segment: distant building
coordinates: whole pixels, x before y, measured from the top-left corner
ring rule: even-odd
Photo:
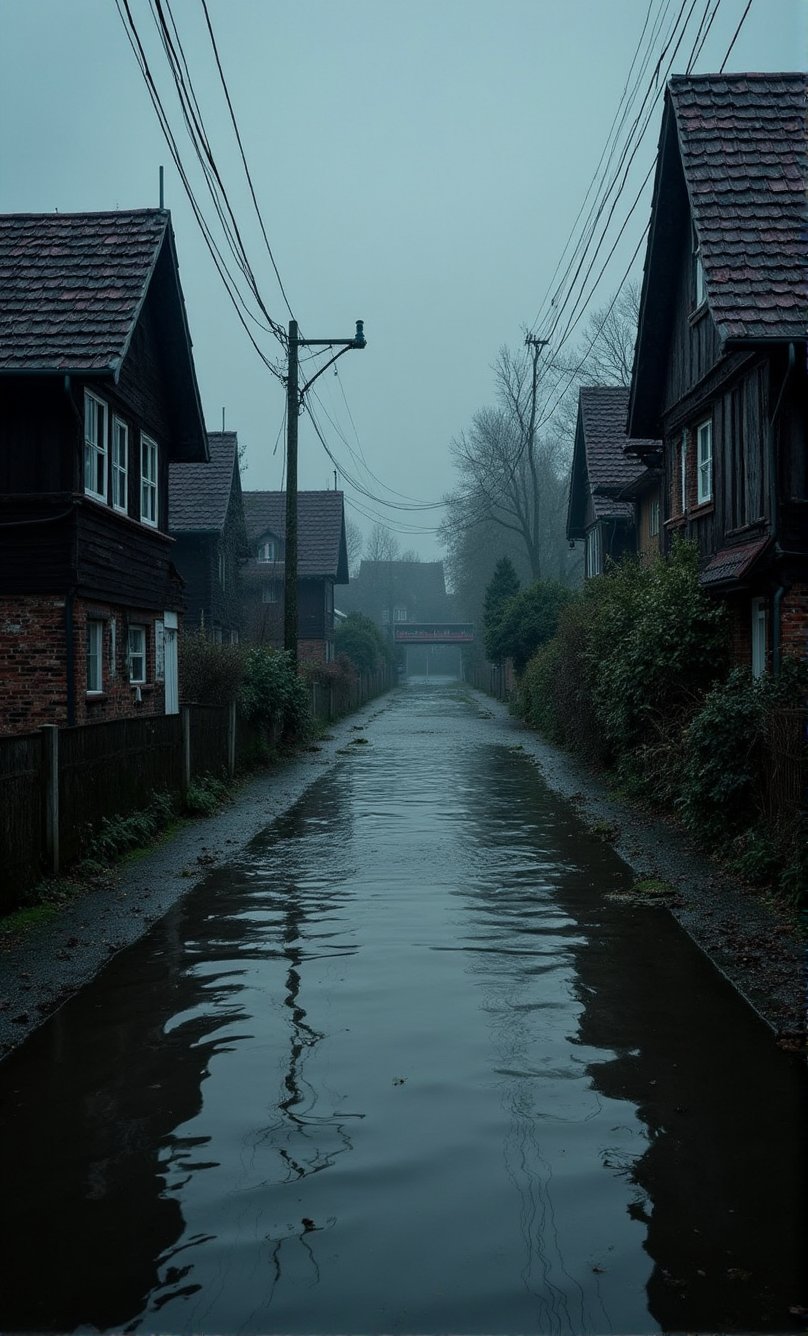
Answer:
[[[639,533],[647,554],[659,550],[661,521],[660,514],[660,485],[656,474],[625,453],[629,392],[627,388],[599,386],[580,389],[569,495],[566,534],[571,543],[583,540],[585,551],[584,573],[587,578],[601,574],[607,561],[637,551]],[[660,447],[658,442],[645,442],[650,446]]]
[[[334,657],[334,585],[348,583],[348,573],[343,494],[337,491],[298,492],[298,654],[300,662],[331,662]],[[283,627],[286,493],[282,492],[244,491],[243,496],[249,552],[249,557],[243,572],[245,630],[250,639],[281,648],[284,640]]]
[[[446,591],[443,562],[391,561],[374,561],[362,560],[359,572],[348,589],[339,591],[340,606],[345,612],[358,611],[372,618],[380,628],[389,628],[399,622],[446,622],[451,620],[451,601]]]
[[[185,625],[187,629],[206,632],[217,643],[237,643],[243,630],[241,565],[250,555],[242,500],[237,437],[236,432],[208,433],[210,460],[206,463],[171,465],[169,476],[169,530],[175,541],[174,562],[185,583]]]

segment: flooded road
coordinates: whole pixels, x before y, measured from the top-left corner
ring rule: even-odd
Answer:
[[[0,1067],[3,1222],[0,1329],[227,1333],[799,1331],[789,1308],[806,1305],[805,1074],[663,911],[607,899],[631,881],[626,867],[545,786],[509,731],[457,686],[430,683],[399,690],[296,805],[234,863],[220,868]]]

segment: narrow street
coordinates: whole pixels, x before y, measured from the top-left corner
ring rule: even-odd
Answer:
[[[804,1065],[785,1051],[665,910],[609,899],[631,882],[627,867],[544,782],[477,696],[456,683],[416,681],[389,696],[291,810],[254,841],[243,858],[212,870],[206,880],[0,1065],[0,1138],[4,1200],[0,1329],[48,1331],[546,1333],[798,1330],[790,1309],[807,1304],[804,1145],[808,1092]]]

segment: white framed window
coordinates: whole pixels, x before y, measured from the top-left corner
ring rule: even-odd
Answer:
[[[649,537],[658,537],[660,530],[660,498],[656,496],[651,499],[649,515]]]
[[[596,525],[585,535],[585,565],[587,578],[598,575],[603,571],[603,557],[602,534],[600,525]]]
[[[117,621],[114,616],[109,623],[109,675],[110,679],[116,678],[117,672]]]
[[[699,425],[696,430],[697,450],[697,498],[698,504],[703,504],[711,500],[713,496],[713,437],[712,420],[707,420]]]
[[[400,606],[395,606],[393,617],[395,622],[400,623],[407,622],[408,618],[408,615],[406,607]]]
[[[237,629],[231,629],[229,635],[229,643],[232,645],[239,645],[239,633]]]
[[[390,620],[390,612],[389,608],[384,608],[382,611],[382,621],[385,625],[389,624]]]
[[[103,639],[104,623],[99,620],[88,620],[86,634],[86,690],[88,694],[100,694],[103,689]]]
[[[265,604],[274,604],[278,602],[278,589],[276,584],[267,584],[262,587],[262,602]]]
[[[768,621],[766,599],[758,597],[751,601],[751,670],[754,678],[759,678],[765,673],[767,666],[768,644]]]
[[[683,430],[681,438],[679,450],[679,506],[680,514],[686,514],[687,508],[687,461],[688,443],[687,432]]]
[[[108,411],[107,404],[87,389],[84,393],[84,488],[85,494],[101,501],[107,502]]]
[[[129,436],[127,424],[114,415],[112,426],[112,501],[114,509],[124,513],[128,512],[128,446]]]
[[[267,563],[276,561],[276,545],[274,540],[265,540],[259,545],[258,554],[258,561]]]
[[[141,490],[140,517],[142,522],[154,526],[158,524],[158,447],[156,441],[145,435],[141,435]]]
[[[212,639],[215,644],[221,645],[223,642],[223,636],[222,627],[219,625],[214,625],[212,631]]]
[[[129,681],[133,684],[142,684],[146,682],[146,628],[142,626],[130,626],[128,633],[128,651]]]

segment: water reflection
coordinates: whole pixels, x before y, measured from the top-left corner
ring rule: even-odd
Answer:
[[[491,721],[478,719],[458,692],[429,686],[399,695],[369,737],[230,868],[223,868],[0,1069],[0,1168],[6,1201],[0,1322],[4,1329],[232,1332],[619,1332],[788,1329],[787,1306],[800,1303],[803,1073],[770,1040],[666,916],[610,903],[602,892],[626,884],[624,865],[545,790],[525,758],[493,743]]]
[[[190,1131],[203,1111],[204,1088],[216,1060],[259,1038],[267,1020],[254,968],[273,958],[285,962],[283,1006],[288,1038],[279,1081],[268,1102],[272,1120],[247,1143],[253,1161],[260,1146],[273,1146],[289,1177],[317,1171],[350,1146],[346,1115],[332,1127],[336,1144],[330,1152],[318,1146],[318,1126],[325,1138],[330,1119],[312,1114],[318,1097],[305,1078],[306,1054],[323,1036],[308,1024],[302,998],[304,960],[312,942],[319,953],[329,914],[339,912],[346,900],[316,876],[316,839],[309,839],[306,868],[296,880],[295,844],[318,829],[350,831],[347,783],[323,782],[315,798],[311,792],[257,843],[245,865],[215,873],[136,946],[118,957],[94,986],[73,999],[1,1069],[0,1173],[5,1201],[16,1205],[3,1213],[0,1324],[4,1330],[138,1329],[137,1316],[190,1300],[203,1288],[195,1276],[200,1252],[217,1240],[217,1232],[186,1229],[182,1199],[196,1177],[224,1167],[211,1149],[216,1137]],[[297,1235],[311,1257],[306,1239],[316,1226],[303,1220]],[[271,1244],[273,1271],[280,1273],[280,1240]],[[282,850],[283,875],[279,877],[274,854]],[[336,877],[345,870],[335,858]]]
[[[512,1117],[508,1142],[525,1223],[526,1285],[536,1272],[553,1306],[539,1308],[539,1331],[609,1330],[611,1320],[623,1331],[631,1321],[623,1294],[610,1308],[610,1278],[616,1269],[626,1281],[620,1236],[610,1216],[611,1245],[593,1254],[600,1313],[585,1302],[558,1252],[554,1269],[567,1280],[554,1285],[547,1243],[558,1250],[547,1120],[563,1125],[568,1114],[548,1101],[547,1078],[575,1085],[573,1122],[597,1118],[601,1167],[620,1190],[611,1197],[644,1232],[643,1246],[652,1262],[645,1287],[648,1312],[663,1330],[785,1330],[795,1325],[789,1309],[806,1305],[806,1154],[801,1136],[808,1104],[802,1065],[777,1051],[765,1026],[755,1022],[726,983],[663,911],[615,904],[602,894],[626,884],[626,870],[612,852],[585,836],[569,810],[551,799],[526,759],[504,749],[489,757],[485,772],[486,806],[472,787],[469,793],[469,824],[499,879],[486,878],[468,894],[475,912],[472,938],[490,942],[496,925],[510,924],[516,940],[549,935],[557,973],[548,999],[524,999],[525,972],[511,954],[472,957],[469,969],[482,983],[505,1063],[503,1100]],[[570,1045],[554,1071],[534,1067],[533,1037],[539,1024],[547,1050],[547,1010],[571,992],[577,1000],[575,1024],[554,1046]],[[570,1173],[576,1138],[565,1131],[565,1172]],[[543,1082],[540,1101],[534,1099],[536,1076]],[[577,1230],[568,1231],[567,1243],[576,1249]],[[572,1017],[562,1005],[563,1029]]]

